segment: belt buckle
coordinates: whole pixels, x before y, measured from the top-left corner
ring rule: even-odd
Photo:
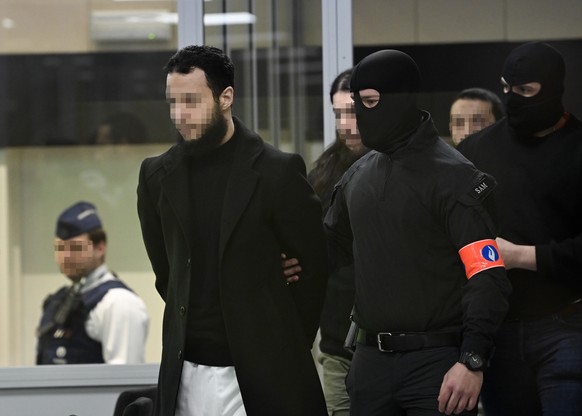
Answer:
[[[378,348],[380,352],[384,352],[391,353],[395,351],[393,349],[387,350],[389,349],[383,349],[382,345],[381,336],[385,336],[384,335],[392,337],[394,335],[390,332],[381,332],[377,334],[377,342]]]

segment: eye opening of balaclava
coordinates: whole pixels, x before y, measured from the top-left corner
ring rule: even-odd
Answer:
[[[357,124],[363,144],[368,147],[385,153],[390,154],[407,143],[411,134],[418,128],[422,120],[417,104],[417,95],[420,84],[420,71],[412,58],[403,52],[395,50],[382,50],[371,54],[360,61],[354,68],[350,82],[350,86],[354,99]],[[377,105],[371,108],[366,107],[362,102],[359,92],[368,89],[374,89],[380,93],[380,99]]]
[[[510,87],[535,82],[541,83],[541,89],[535,96],[525,97],[514,92],[509,87],[509,91],[503,95],[509,125],[519,134],[530,135],[546,129],[556,124],[563,114],[564,110],[562,99],[564,90],[565,64],[561,54],[555,49],[546,43],[540,42],[529,42],[514,49],[507,58],[503,66],[502,77]]]

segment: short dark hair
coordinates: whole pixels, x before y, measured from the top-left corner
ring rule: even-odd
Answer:
[[[204,46],[192,45],[183,48],[174,54],[165,65],[164,70],[167,74],[174,73],[189,74],[194,68],[198,68],[204,71],[209,88],[212,90],[213,96],[217,100],[221,93],[229,86],[234,88],[234,65],[229,57],[221,50],[217,48],[209,46]]]
[[[330,100],[333,104],[333,96],[339,91],[343,91],[350,92],[350,79],[352,74],[353,68],[348,68],[350,69],[345,70],[336,76],[334,80],[331,85],[330,92]]]
[[[88,237],[91,242],[95,246],[102,242],[106,243],[107,242],[107,238],[106,233],[102,228],[97,228],[88,232]]]
[[[492,108],[492,113],[496,121],[505,116],[503,106],[500,99],[498,95],[489,90],[482,88],[469,88],[463,90],[454,98],[453,103],[460,99],[478,100],[490,103]]]

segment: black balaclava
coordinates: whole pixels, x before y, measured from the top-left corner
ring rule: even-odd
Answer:
[[[563,114],[564,110],[562,102],[562,97],[564,90],[565,65],[561,54],[548,44],[540,42],[529,42],[518,47],[511,52],[504,64],[502,76],[510,87],[538,81],[541,85],[541,90],[534,96],[526,98],[511,91],[503,95],[509,124],[518,134],[529,135],[544,130],[556,124]]]
[[[355,66],[350,82],[350,88],[354,96],[357,125],[363,144],[369,148],[385,153],[390,154],[407,143],[412,132],[417,129],[421,122],[422,118],[416,102],[416,98],[420,82],[420,73],[418,67],[411,57],[401,51],[393,50],[383,50],[371,54],[366,57]],[[376,89],[380,94],[380,99],[377,105],[372,108],[365,107],[358,92],[365,89]]]

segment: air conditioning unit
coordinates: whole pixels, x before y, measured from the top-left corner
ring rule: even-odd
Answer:
[[[97,42],[157,41],[166,41],[170,40],[172,32],[172,26],[177,25],[177,15],[166,10],[109,10],[105,11],[92,11],[90,18],[90,30],[91,39]]]

